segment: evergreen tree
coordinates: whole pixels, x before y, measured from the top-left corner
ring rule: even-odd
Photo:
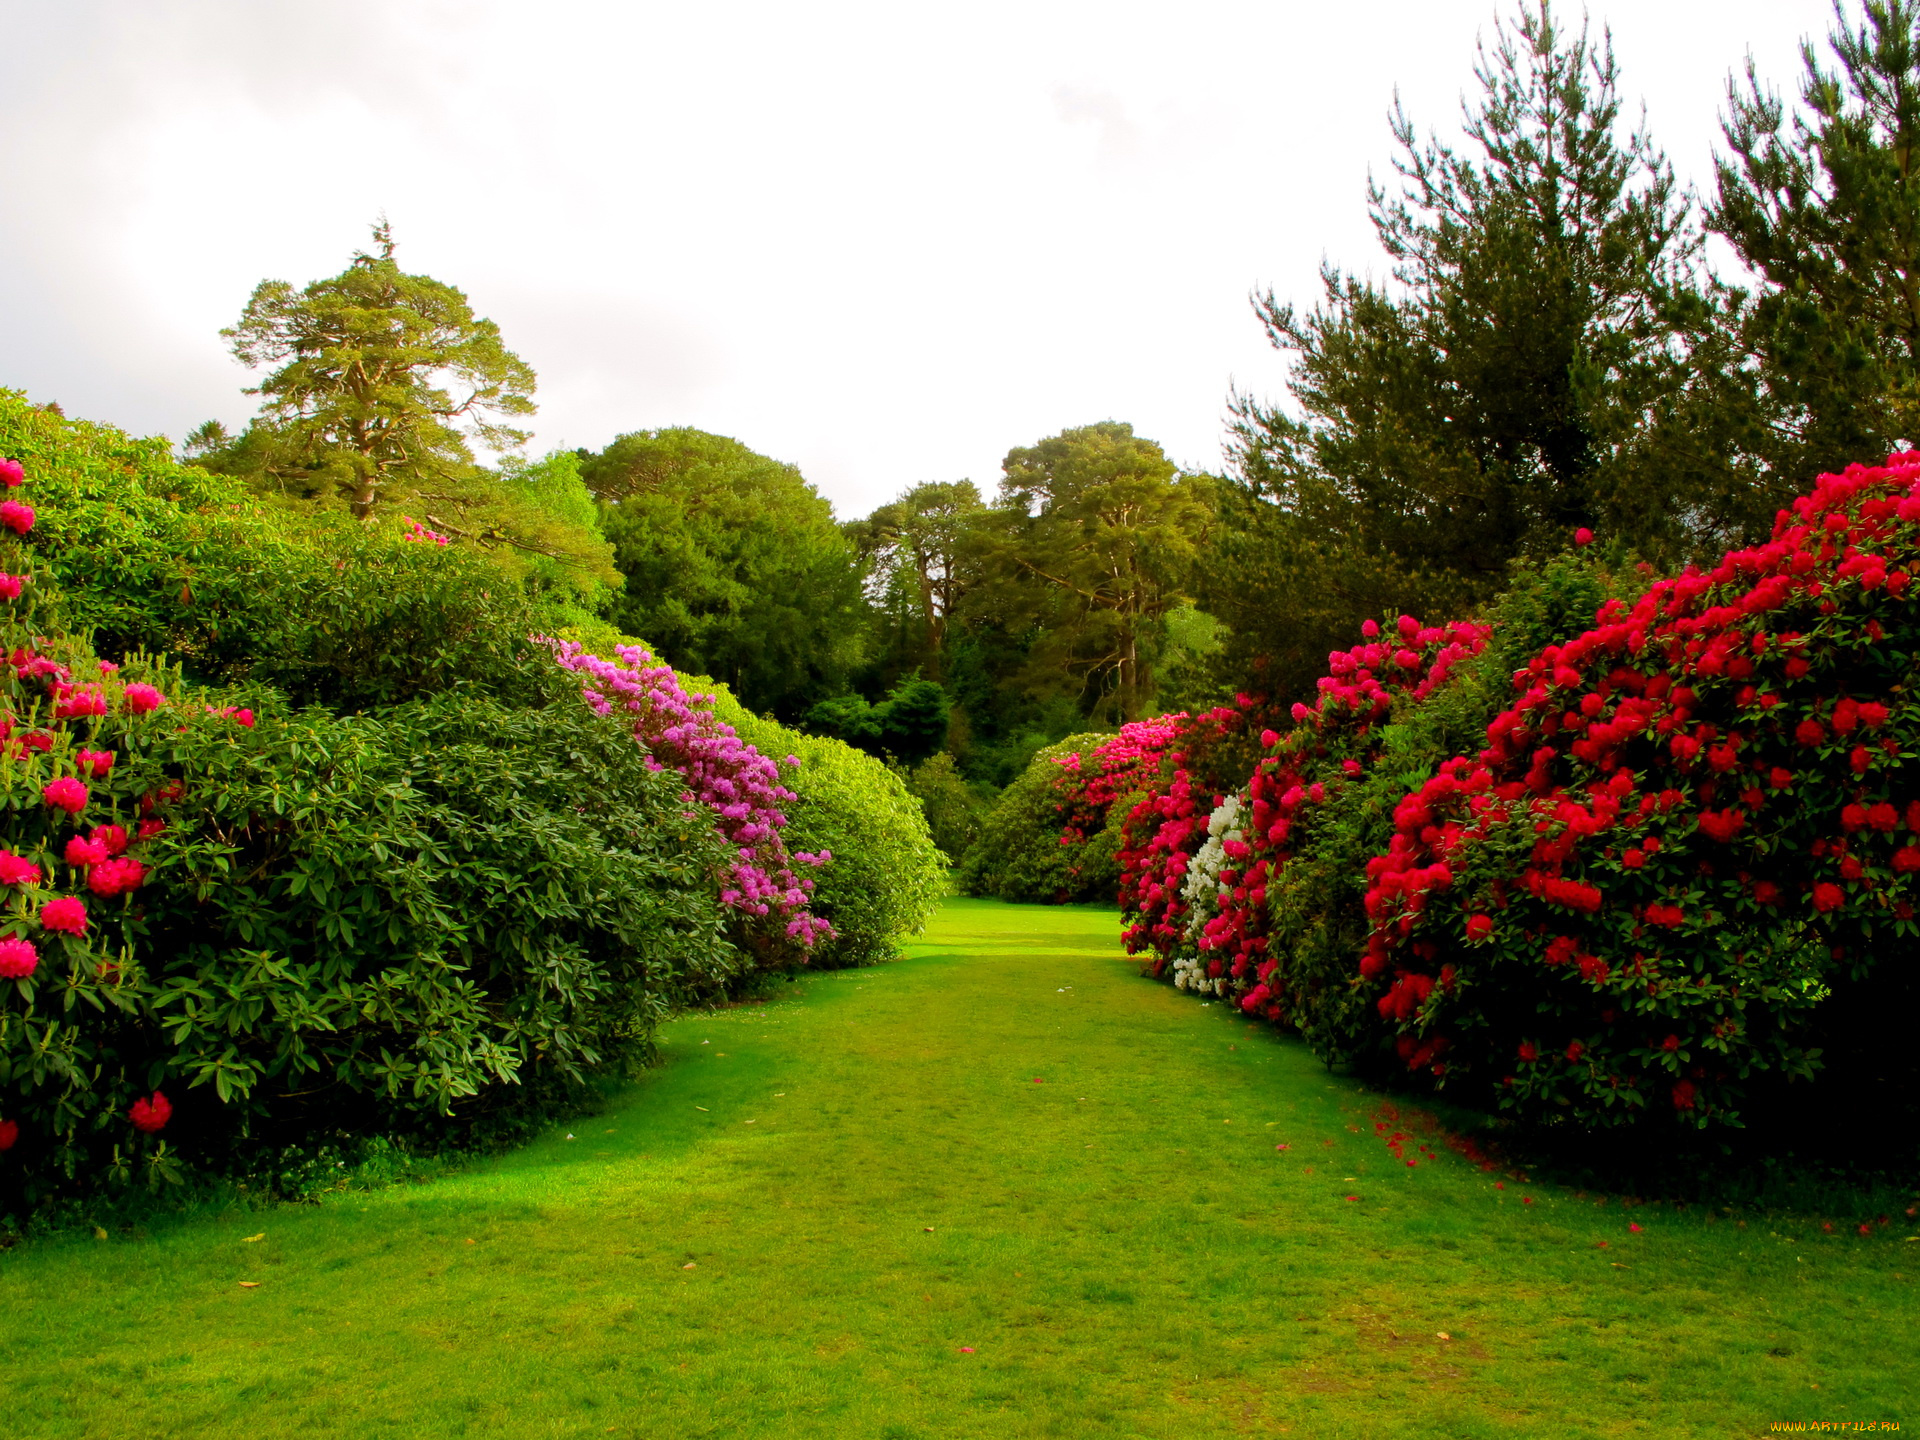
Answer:
[[[243,436],[227,444],[218,429],[203,427],[188,441],[190,457],[225,470],[250,473],[268,487],[309,499],[338,493],[361,520],[424,491],[458,505],[457,492],[476,470],[468,436],[497,451],[514,450],[528,437],[505,421],[533,413],[534,372],[505,346],[495,323],[475,316],[465,295],[452,286],[398,268],[390,229],[384,219],[373,228],[376,253],[357,252],[345,272],[296,290],[285,281],[266,280],[256,288],[238,324],[222,332],[236,357],[250,367],[278,366],[247,393],[264,396],[261,415]]]
[[[1747,404],[1743,437],[1779,494],[1799,493],[1818,473],[1881,457],[1901,438],[1920,438],[1920,34],[1920,6],[1912,0],[1867,0],[1862,24],[1850,26],[1840,5],[1830,43],[1835,66],[1824,67],[1811,41],[1803,46],[1804,77],[1796,110],[1763,86],[1749,63],[1744,86],[1731,84],[1725,133],[1731,152],[1717,163],[1718,197],[1708,219],[1761,282],[1743,311],[1741,331],[1748,363],[1733,375]]]
[[[960,607],[969,627],[1018,639],[1024,658],[1007,680],[1037,699],[1069,695],[1079,713],[1099,723],[1116,723],[1150,713],[1157,696],[1155,667],[1165,634],[1162,617],[1188,600],[1199,545],[1214,512],[1211,477],[1181,474],[1158,446],[1117,421],[1071,429],[1007,455],[996,505],[974,530],[977,578]]]
[[[211,420],[186,437],[184,458],[209,470],[237,476],[294,505],[344,509],[361,522],[416,523],[452,541],[485,548],[510,576],[565,590],[595,606],[621,581],[572,454],[557,454],[536,462],[508,452],[494,471],[476,463],[469,441],[512,453],[528,438],[502,418],[532,414],[533,371],[504,347],[494,322],[474,316],[465,294],[442,282],[398,269],[390,230],[384,221],[374,228],[375,253],[357,253],[344,273],[297,290],[282,280],[258,285],[239,324],[223,332],[237,358],[254,367],[277,365],[250,393],[265,396],[260,415],[236,437]]]
[[[1724,298],[1699,276],[1700,237],[1665,159],[1642,129],[1622,132],[1617,68],[1608,37],[1562,31],[1544,0],[1482,46],[1474,72],[1481,92],[1465,113],[1465,147],[1420,138],[1398,104],[1391,119],[1399,187],[1369,186],[1371,221],[1393,265],[1390,285],[1325,269],[1322,305],[1306,313],[1268,293],[1255,302],[1271,342],[1294,357],[1288,408],[1235,396],[1235,478],[1201,600],[1234,629],[1228,660],[1273,694],[1298,690],[1368,614],[1401,607],[1444,617],[1496,592],[1515,558],[1560,547],[1578,526],[1625,538],[1656,557],[1677,556],[1753,519],[1748,485],[1715,433],[1712,389],[1701,377],[1721,361],[1716,320]]]
[[[973,535],[987,509],[977,487],[969,479],[956,482],[928,482],[911,487],[897,499],[846,527],[868,567],[870,588],[889,633],[887,649],[899,652],[898,669],[922,669],[937,678],[945,673],[946,630],[972,579],[968,564]]]

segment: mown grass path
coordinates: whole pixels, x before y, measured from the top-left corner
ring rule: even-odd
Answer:
[[[667,1029],[664,1064],[608,1111],[507,1157],[434,1184],[183,1226],[150,1237],[33,1245],[0,1257],[0,1411],[7,1437],[798,1437],[1621,1436],[1758,1436],[1773,1420],[1920,1420],[1915,1244],[1690,1218],[1496,1180],[1450,1155],[1410,1170],[1387,1155],[1373,1129],[1379,1098],[1326,1074],[1299,1048],[1139,978],[1116,949],[1112,914],[954,901],[901,964],[809,980],[767,1007],[685,1018]]]

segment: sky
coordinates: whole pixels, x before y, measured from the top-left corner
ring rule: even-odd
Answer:
[[[1366,179],[1391,165],[1387,114],[1397,93],[1419,126],[1455,136],[1477,42],[1510,7],[1487,0],[1181,0],[973,0],[966,5],[777,0],[0,0],[0,383],[84,417],[177,439],[208,417],[241,426],[256,404],[219,336],[265,277],[303,283],[339,272],[384,213],[404,267],[461,287],[540,377],[533,454],[672,424],[717,431],[800,467],[847,519],[924,480],[997,481],[1004,453],[1071,426],[1124,419],[1189,467],[1219,468],[1230,391],[1280,397],[1286,373],[1248,305],[1258,290],[1311,304],[1322,262],[1379,274],[1384,264],[1365,215]],[[1612,31],[1624,87],[1686,183],[1708,185],[1728,75],[1752,57],[1761,75],[1791,94],[1799,78],[1798,42],[1831,28],[1828,0],[1609,0],[1589,12]]]

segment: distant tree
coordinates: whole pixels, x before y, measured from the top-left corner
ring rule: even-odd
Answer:
[[[947,742],[950,718],[950,698],[939,683],[916,676],[901,681],[879,704],[871,704],[858,695],[842,695],[814,704],[805,715],[806,728],[815,733],[828,735],[909,766],[919,764],[940,751]]]
[[[450,285],[398,269],[390,228],[383,222],[374,228],[375,253],[357,253],[345,272],[297,291],[284,281],[267,281],[257,287],[239,324],[223,332],[237,358],[255,367],[278,366],[249,392],[266,397],[259,415],[237,436],[210,420],[187,436],[182,457],[207,469],[245,478],[258,489],[294,504],[344,508],[363,522],[401,526],[412,519],[453,540],[491,550],[507,573],[571,590],[594,602],[620,579],[571,454],[532,463],[509,452],[497,471],[477,464],[468,440],[511,452],[527,438],[501,418],[533,413],[534,372],[503,346],[494,322],[475,317],[465,296]]]
[[[1771,515],[1748,470],[1730,458],[1718,372],[1730,356],[1721,335],[1728,296],[1702,278],[1699,235],[1666,160],[1642,130],[1622,134],[1617,70],[1609,38],[1562,32],[1545,2],[1497,28],[1474,69],[1480,93],[1465,113],[1466,148],[1421,139],[1397,105],[1392,116],[1399,188],[1370,187],[1370,217],[1393,266],[1390,286],[1326,269],[1321,308],[1305,313],[1267,293],[1255,305],[1272,343],[1294,357],[1289,407],[1235,397],[1235,477],[1201,603],[1230,625],[1229,660],[1274,691],[1309,683],[1334,641],[1349,641],[1363,617],[1389,607],[1452,612],[1497,591],[1516,557],[1557,548],[1581,525],[1627,539],[1655,558],[1678,559],[1747,532]]]
[[[1811,41],[1804,45],[1800,106],[1792,110],[1747,67],[1744,86],[1730,84],[1725,134],[1732,152],[1718,161],[1718,196],[1708,219],[1760,281],[1742,317],[1751,423],[1744,437],[1782,493],[1797,493],[1820,472],[1882,455],[1899,439],[1920,438],[1920,34],[1920,7],[1911,0],[1868,0],[1862,25],[1849,26],[1839,4],[1830,43],[1836,66],[1825,68]]]
[[[266,485],[302,497],[340,494],[357,518],[370,519],[382,506],[420,493],[458,488],[475,470],[469,436],[495,451],[514,450],[528,437],[505,419],[533,414],[534,371],[505,347],[495,323],[476,316],[462,291],[426,276],[406,274],[395,262],[391,230],[383,219],[373,230],[375,252],[357,252],[345,272],[297,290],[285,281],[266,280],[256,288],[237,326],[222,331],[236,358],[252,368],[275,367],[250,393],[264,396],[260,417],[243,436],[222,446],[219,429],[202,426],[188,442],[194,459],[251,472]]]
[[[947,626],[969,584],[968,559],[972,536],[987,508],[977,487],[969,479],[955,482],[928,482],[911,487],[897,499],[846,528],[868,564],[870,590],[889,613],[911,618],[919,628],[916,665],[939,677],[944,671]]]
[[[1163,615],[1187,601],[1199,542],[1212,517],[1212,480],[1180,473],[1156,443],[1136,436],[1128,423],[1105,422],[1068,431],[1007,455],[999,495],[973,546],[980,577],[961,608],[971,624],[1025,638],[1023,664],[1014,680],[1036,696],[1068,692],[1084,716],[1115,723],[1145,714],[1155,700],[1155,666],[1164,636]]]
[[[795,721],[814,701],[841,692],[863,655],[868,619],[860,559],[834,519],[831,506],[794,467],[759,454],[737,441],[687,427],[623,434],[598,454],[582,452],[581,475],[601,504],[600,518],[626,586],[609,615],[622,629],[645,639],[676,667],[724,680],[749,707]]]

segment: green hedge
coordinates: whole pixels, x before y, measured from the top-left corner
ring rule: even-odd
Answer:
[[[28,542],[59,584],[65,626],[77,633],[92,632],[96,649],[109,658],[142,651],[168,653],[194,682],[272,684],[298,703],[315,702],[346,710],[376,707],[459,686],[540,704],[539,673],[551,662],[527,637],[556,627],[575,615],[569,595],[524,583],[472,547],[394,543],[400,525],[370,529],[337,513],[260,499],[240,481],[174,463],[164,439],[142,439],[28,404],[17,392],[0,391],[0,453],[25,465],[40,518]]]
[[[1061,843],[1061,781],[1066,773],[1057,761],[1070,754],[1079,754],[1085,763],[1095,747],[1113,737],[1102,732],[1074,735],[1041,749],[1018,777],[1002,793],[961,864],[959,882],[964,893],[1012,901],[1059,903],[1112,897],[1117,871],[1114,861],[1118,835],[1104,829],[1079,846]]]

